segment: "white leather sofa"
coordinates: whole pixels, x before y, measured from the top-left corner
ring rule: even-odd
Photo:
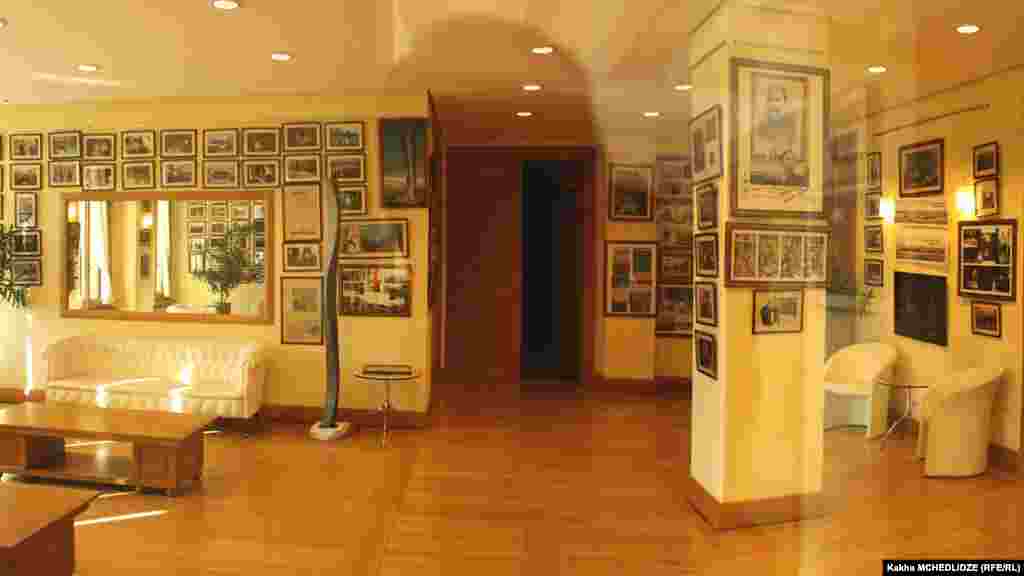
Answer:
[[[178,412],[233,418],[251,418],[260,410],[264,395],[265,364],[262,346],[247,342],[218,339],[180,338],[143,338],[91,335],[67,338],[50,345],[45,352],[45,368],[46,402],[72,403],[114,408]]]

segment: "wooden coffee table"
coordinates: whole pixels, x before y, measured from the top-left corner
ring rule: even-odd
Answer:
[[[42,574],[58,576],[72,576],[75,567],[74,546],[74,518],[88,507],[98,493],[57,487],[22,485],[4,482],[0,487],[0,510],[4,511],[3,520],[0,524],[0,574]]]
[[[185,487],[200,480],[204,463],[203,430],[216,418],[164,412],[109,409],[69,404],[25,403],[14,407],[0,409],[0,471],[32,477],[72,480],[160,489],[172,497]],[[104,440],[133,444],[133,457],[97,456],[65,451],[65,438]]]

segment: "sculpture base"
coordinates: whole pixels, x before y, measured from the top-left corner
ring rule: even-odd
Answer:
[[[352,424],[348,422],[338,422],[332,427],[321,427],[320,422],[316,422],[310,429],[309,433],[311,438],[323,441],[329,441],[339,439],[347,435],[352,428]]]

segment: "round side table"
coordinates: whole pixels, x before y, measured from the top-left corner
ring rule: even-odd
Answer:
[[[392,383],[416,381],[420,376],[420,372],[416,371],[408,373],[365,372],[365,370],[361,370],[354,373],[355,378],[368,382],[383,383],[385,387],[385,399],[380,408],[384,416],[384,427],[381,441],[382,447],[387,445],[389,426],[389,415],[391,406],[390,399],[391,387]]]

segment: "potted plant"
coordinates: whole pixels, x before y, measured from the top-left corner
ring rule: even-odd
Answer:
[[[203,251],[204,265],[201,269],[192,271],[192,276],[204,282],[217,299],[215,306],[218,314],[231,314],[230,294],[241,284],[253,281],[255,277],[251,255],[254,229],[252,225],[229,227],[223,238],[208,238]]]
[[[14,308],[24,308],[28,306],[27,294],[29,290],[24,286],[18,285],[13,266],[14,236],[16,229],[0,223],[0,301]]]

